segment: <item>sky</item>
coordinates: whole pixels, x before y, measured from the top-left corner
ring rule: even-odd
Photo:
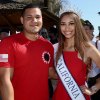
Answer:
[[[99,33],[98,28],[99,25],[100,27],[100,15],[97,13],[100,12],[100,1],[98,0],[68,0],[68,5],[76,11],[78,11],[80,13],[80,17],[85,20],[88,20],[93,24],[94,28],[94,34],[96,37]]]

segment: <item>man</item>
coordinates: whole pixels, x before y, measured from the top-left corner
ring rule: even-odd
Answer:
[[[48,81],[48,74],[50,74],[52,78],[53,74],[54,76],[53,69],[53,60],[53,48],[50,42],[49,42],[40,36],[39,35],[38,33],[42,26],[42,14],[40,9],[37,5],[33,4],[29,4],[23,9],[21,18],[21,22],[23,25],[23,32],[18,34],[13,35],[4,39],[0,44],[0,85],[1,95],[3,100],[49,100]]]

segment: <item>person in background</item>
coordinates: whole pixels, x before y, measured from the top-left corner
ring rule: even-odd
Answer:
[[[90,38],[92,40],[94,37],[94,33],[93,35],[94,30],[94,26],[89,22],[91,21],[86,20],[82,23],[87,34]]]
[[[53,45],[54,44],[58,42],[58,37],[57,32],[58,30],[56,26],[55,25],[51,27],[50,26],[49,33],[50,41]]]
[[[100,69],[100,53],[96,48],[91,42],[90,39],[86,33],[80,20],[80,18],[77,13],[76,13],[72,11],[68,11],[61,14],[59,22],[59,43],[54,45],[55,53],[55,66],[57,70],[59,77],[58,83],[56,89],[54,93],[53,98],[52,100],[71,100],[72,97],[76,98],[79,96],[77,95],[76,97],[77,91],[79,95],[80,93],[81,95],[81,96],[80,100],[90,100],[90,96],[86,95],[83,91],[83,93],[80,91],[81,87],[85,85],[85,83],[87,80],[87,72],[89,68],[90,70],[90,59],[92,59],[98,66]],[[73,87],[76,85],[73,83],[77,83],[76,88]],[[72,87],[75,88],[73,89],[72,89]],[[74,91],[76,89],[78,90]],[[68,72],[67,70],[68,68]]]
[[[6,37],[10,36],[9,35],[9,32],[3,31],[1,32],[0,33],[0,41]]]
[[[12,35],[2,40],[0,44],[0,91],[2,98],[2,100],[49,100],[48,80],[48,77],[51,77],[50,78],[54,76],[56,77],[56,74],[54,73],[53,64],[53,54],[54,56],[53,50],[54,52],[52,44],[47,40],[43,38],[38,34],[42,26],[42,13],[40,8],[38,4],[30,4],[26,6],[25,7],[22,12],[22,15],[20,19],[23,26],[23,32],[20,32],[22,33]]]
[[[46,28],[42,28],[39,33],[42,37],[50,41],[50,40],[47,29]]]
[[[87,81],[90,92],[89,92],[91,96],[91,100],[99,100],[100,96],[100,80],[99,82],[100,78],[100,68],[98,68],[96,64],[92,61],[91,62],[91,66],[92,66],[90,70],[89,69],[88,77],[88,81]],[[94,28],[90,21],[86,20],[85,20],[83,24],[84,28],[86,32],[89,36],[91,40],[93,45],[100,51],[100,40],[98,39],[99,40],[94,39],[94,34],[93,36]]]

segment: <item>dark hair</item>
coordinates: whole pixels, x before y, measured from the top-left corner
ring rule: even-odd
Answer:
[[[41,10],[42,7],[41,7],[39,3],[35,2],[37,3],[31,3],[25,6],[22,11],[21,16],[24,16],[25,10],[31,8],[39,8]]]
[[[90,21],[86,20],[85,20],[83,24],[83,26],[87,26],[91,29],[89,30],[94,30],[94,28]]]

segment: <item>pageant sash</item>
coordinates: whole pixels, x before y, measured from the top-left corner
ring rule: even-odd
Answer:
[[[73,78],[66,65],[65,64],[63,57],[63,55],[61,55],[58,61],[56,69],[59,76],[65,88],[70,96],[72,100],[86,100],[80,89],[77,84]]]

